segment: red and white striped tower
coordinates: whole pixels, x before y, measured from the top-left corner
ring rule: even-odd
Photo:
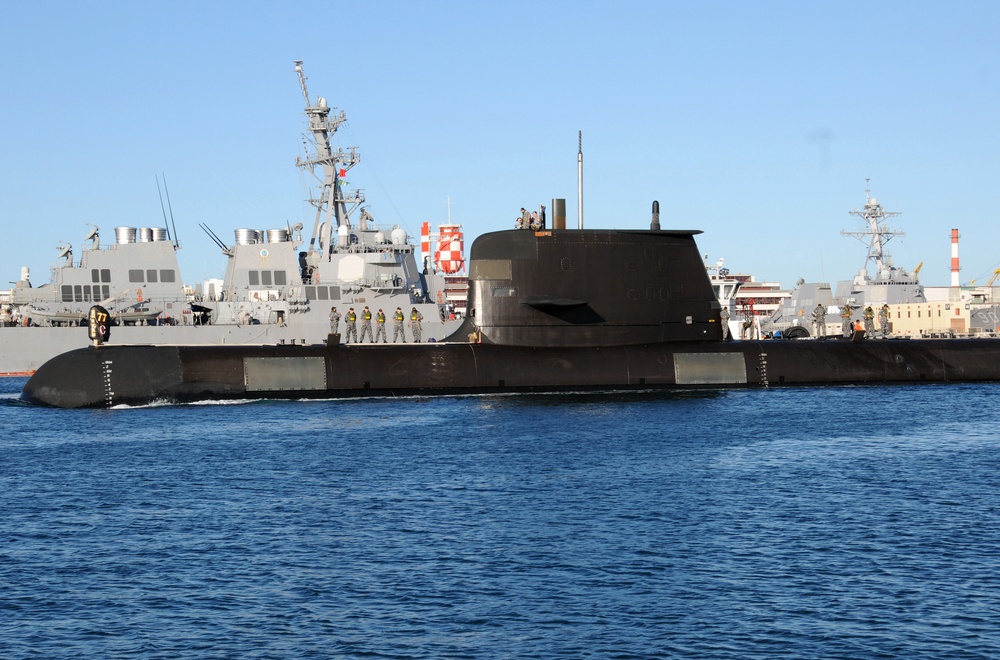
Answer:
[[[959,260],[959,230],[955,228],[951,230],[951,287],[960,287],[960,278],[959,273],[960,269]]]
[[[464,268],[464,240],[461,225],[447,224],[439,226],[439,234],[434,259],[436,269],[448,274],[456,274]]]
[[[430,229],[429,222],[424,222],[421,227],[421,247],[422,259],[431,256]]]

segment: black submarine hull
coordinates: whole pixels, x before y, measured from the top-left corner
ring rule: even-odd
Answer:
[[[405,345],[371,344],[340,346],[335,335],[327,345],[243,346],[97,346],[66,353],[43,365],[27,383],[21,397],[35,404],[64,407],[99,407],[167,401],[184,402],[210,399],[313,398],[513,392],[753,387],[817,384],[937,382],[1000,380],[1000,340],[722,341],[721,309],[694,239],[697,230],[658,230],[656,204],[650,230],[570,230],[494,232],[478,237],[471,248],[467,314],[462,326],[443,342]]]
[[[939,340],[671,342],[618,346],[580,347],[532,347],[469,343],[327,346],[103,346],[80,349],[58,356],[41,367],[27,383],[21,398],[35,404],[65,408],[98,408],[166,402],[236,399],[293,399],[521,392],[730,388],[805,385],[985,381],[1000,380],[1000,339],[943,339]]]

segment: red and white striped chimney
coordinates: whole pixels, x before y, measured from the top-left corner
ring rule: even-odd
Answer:
[[[951,287],[959,287],[960,283],[959,270],[960,272],[959,259],[959,230],[956,228],[951,230]]]

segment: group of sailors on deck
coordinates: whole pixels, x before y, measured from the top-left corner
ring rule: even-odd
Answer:
[[[544,221],[540,219],[537,211],[529,213],[523,206],[521,209],[521,215],[516,218],[515,225],[515,229],[530,229],[536,231],[541,230],[544,225]]]
[[[360,342],[364,342],[367,336],[372,343],[377,343],[381,337],[382,343],[387,343],[385,330],[386,316],[381,308],[374,316],[376,324],[376,333],[372,336],[372,324],[373,314],[366,305],[361,313],[362,332]],[[418,343],[422,342],[422,326],[423,316],[414,306],[409,315],[410,327],[414,342]],[[347,312],[345,320],[347,334],[345,343],[350,343],[351,339],[358,343],[357,325],[358,315],[352,306]],[[404,327],[405,317],[402,308],[398,307],[392,317],[394,325],[394,333],[393,344],[401,338],[403,343],[407,342]],[[339,322],[342,317],[335,306],[330,310],[330,332],[335,335],[339,333]]]

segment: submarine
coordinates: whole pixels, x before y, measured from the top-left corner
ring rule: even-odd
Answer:
[[[167,402],[237,399],[304,399],[385,396],[614,390],[737,388],[812,385],[983,381],[1000,380],[1000,339],[854,340],[723,340],[721,311],[695,240],[700,230],[661,229],[656,201],[649,229],[515,229],[484,234],[475,240],[470,250],[467,318],[455,333],[439,342],[396,344],[341,344],[339,335],[331,335],[324,345],[117,345],[101,342],[108,332],[92,309],[90,331],[95,345],[61,354],[42,365],[27,382],[20,398],[29,403],[62,408],[99,408]]]

